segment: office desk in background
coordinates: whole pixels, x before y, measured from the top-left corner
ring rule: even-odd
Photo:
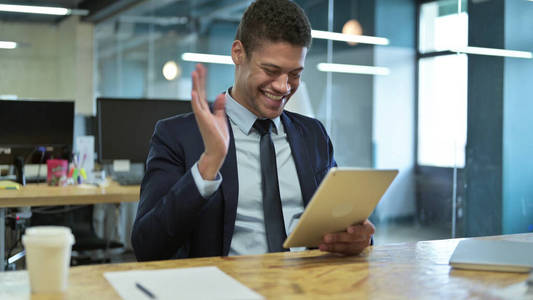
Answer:
[[[496,299],[507,298],[514,299],[533,298],[533,291],[529,291],[525,282],[529,274],[459,270],[453,269],[447,263],[460,238],[412,243],[401,243],[370,247],[361,256],[351,257],[342,257],[325,253],[315,250],[300,252],[287,252],[250,256],[202,258],[136,263],[110,264],[72,267],[70,270],[68,289],[65,294],[48,297],[44,295],[31,295],[31,299],[121,299],[114,289],[103,276],[103,272],[208,266],[215,266],[268,299],[400,299]],[[27,271],[15,271],[0,273],[0,298],[30,299]],[[533,233],[490,237],[489,238],[533,242]]]
[[[135,202],[139,200],[140,190],[140,186],[121,186],[111,180],[109,185],[105,187],[88,186],[84,187],[75,186],[53,187],[46,184],[29,184],[23,187],[19,190],[0,190],[0,272],[4,270],[5,254],[5,208],[11,208],[29,206],[77,205],[107,203]]]

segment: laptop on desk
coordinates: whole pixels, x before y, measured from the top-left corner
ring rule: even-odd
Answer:
[[[449,261],[450,266],[459,269],[465,269],[491,271],[516,272],[530,272],[533,268],[533,243],[501,240],[467,239],[459,242]]]

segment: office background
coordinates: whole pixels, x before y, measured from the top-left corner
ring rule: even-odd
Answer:
[[[388,38],[388,45],[356,44],[315,38],[305,64],[302,91],[288,106],[316,117],[324,123],[333,141],[339,165],[346,166],[400,169],[400,174],[371,217],[377,226],[376,243],[522,232],[533,232],[533,120],[533,59],[459,53],[466,46],[526,51],[533,51],[533,2],[525,0],[450,0],[428,1],[402,0],[302,0],[297,2],[305,9],[314,30],[341,32],[349,20],[356,20],[352,29],[366,36]],[[18,47],[10,50],[0,49],[0,98],[12,99],[74,100],[76,113],[75,136],[95,132],[96,97],[111,97],[135,99],[189,99],[194,62],[184,60],[183,53],[228,55],[240,17],[251,1],[171,0],[118,0],[110,1],[49,0],[25,2],[33,4],[61,5],[90,11],[86,16],[49,16],[0,13],[0,40],[17,41]],[[222,64],[206,64],[208,71],[208,98],[212,99],[232,83],[234,66]],[[320,63],[346,64],[381,68],[370,70],[381,74],[358,74],[320,71],[317,67]],[[127,244],[135,206],[123,205],[119,222],[122,238]],[[166,79],[162,68],[171,61],[177,66],[175,78]],[[13,4],[22,1],[0,1]]]

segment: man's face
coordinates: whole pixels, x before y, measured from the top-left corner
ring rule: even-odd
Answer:
[[[300,77],[304,67],[304,62],[307,51],[307,47],[295,46],[286,42],[277,42],[263,41],[251,52],[248,58],[240,41],[235,41],[232,47],[232,56],[236,66],[235,85],[231,92],[234,99],[244,106],[258,117],[272,119],[278,117],[282,113],[284,106],[297,89],[300,82]]]

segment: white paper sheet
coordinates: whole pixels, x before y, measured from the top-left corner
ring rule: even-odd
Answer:
[[[140,299],[143,300],[154,299],[136,287],[136,283],[140,284],[155,296],[155,299],[261,299],[265,299],[260,295],[226,274],[216,267],[197,267],[191,268],[129,271],[104,273],[104,277],[108,280],[118,293],[123,299],[132,300]]]

